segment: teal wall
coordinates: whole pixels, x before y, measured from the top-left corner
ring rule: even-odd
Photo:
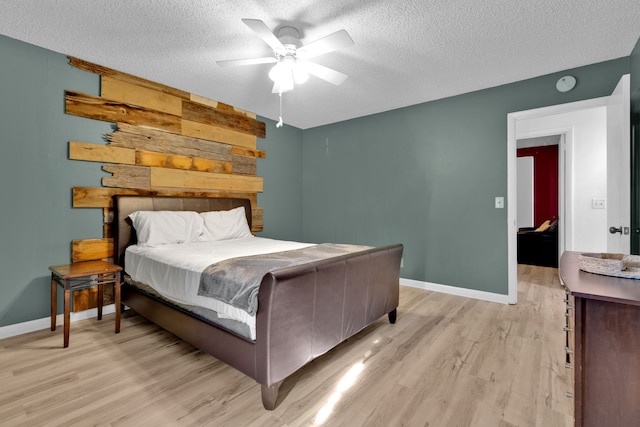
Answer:
[[[264,231],[258,234],[261,237],[298,241],[302,240],[302,146],[300,142],[302,138],[302,130],[286,125],[280,128],[275,128],[275,122],[264,118],[258,118],[266,123],[267,139],[258,139],[258,148],[266,151],[266,159],[257,159],[257,175],[264,178],[264,192],[258,194],[258,205],[264,209]]]
[[[405,247],[402,277],[418,280],[503,294],[507,294],[507,209],[494,209],[494,197],[507,195],[507,113],[609,95],[622,75],[629,72],[628,57],[489,89],[307,130],[303,133],[303,239],[311,242],[334,241],[359,244],[380,245],[401,242]],[[579,83],[573,91],[563,94],[556,91],[555,82],[564,74],[575,75]]]
[[[76,186],[100,186],[100,164],[68,160],[68,142],[72,140],[101,143],[101,136],[110,130],[109,124],[64,115],[64,89],[71,89],[97,95],[99,84],[98,77],[69,66],[65,56],[5,37],[0,35],[0,113],[2,142],[0,146],[0,234],[2,238],[2,255],[0,259],[0,326],[46,317],[50,309],[50,279],[48,266],[70,262],[70,240],[102,236],[102,212],[95,209],[71,209],[71,187]]]
[[[620,76],[630,70],[628,58],[568,71],[580,80],[576,90],[561,96],[553,87],[561,73],[304,131],[287,126],[276,130],[273,121],[267,120],[267,138],[257,145],[268,153],[266,159],[258,159],[258,174],[264,178],[265,192],[259,195],[259,205],[264,207],[265,237],[294,240],[348,242],[376,245],[398,242],[405,243],[403,277],[506,294],[506,210],[493,209],[493,197],[506,194],[506,113],[610,94]],[[103,175],[99,163],[68,160],[68,141],[73,140],[103,144],[102,136],[111,131],[111,124],[64,115],[64,89],[99,94],[99,77],[68,65],[66,56],[0,36],[0,115],[2,134],[0,149],[0,229],[3,251],[0,261],[0,327],[49,316],[49,265],[70,262],[70,240],[101,237],[102,213],[100,209],[72,209],[71,187],[77,186],[99,186]]]

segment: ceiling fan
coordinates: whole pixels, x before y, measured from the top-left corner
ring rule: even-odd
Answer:
[[[274,55],[269,57],[247,59],[216,61],[220,67],[273,63],[277,64],[269,71],[269,76],[274,83],[272,92],[281,94],[294,88],[294,83],[302,84],[312,75],[336,85],[342,84],[348,76],[336,70],[320,65],[308,60],[311,58],[335,51],[353,45],[353,41],[346,30],[340,30],[305,45],[300,42],[298,29],[290,26],[284,26],[279,29],[276,36],[266,25],[263,21],[256,19],[242,19],[242,21],[273,49]]]

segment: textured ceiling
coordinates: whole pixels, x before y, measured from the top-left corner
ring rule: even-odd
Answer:
[[[278,116],[278,96],[271,93],[272,84],[267,75],[270,64],[221,69],[215,62],[221,60],[269,56],[271,49],[241,22],[241,18],[262,19],[273,31],[285,24],[299,29],[304,44],[341,29],[347,30],[355,42],[351,48],[314,58],[316,62],[343,72],[350,76],[339,88],[312,76],[307,83],[283,95],[284,122],[304,129],[525,79],[571,68],[629,55],[640,35],[640,7],[637,0],[542,0],[520,1],[492,0],[362,0],[358,1],[206,0],[0,0],[0,34],[227,103],[275,120]]]

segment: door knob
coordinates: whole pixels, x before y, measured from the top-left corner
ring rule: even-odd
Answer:
[[[612,227],[609,228],[609,232],[612,234],[618,233],[622,234],[622,227],[617,228],[612,226]]]

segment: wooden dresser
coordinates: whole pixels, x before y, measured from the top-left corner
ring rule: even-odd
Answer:
[[[575,425],[591,427],[640,426],[640,280],[616,278],[589,273],[579,270],[578,263],[579,252],[565,252],[560,259],[559,273],[561,281],[567,289],[567,323],[565,327],[567,334],[567,365],[574,370]]]

